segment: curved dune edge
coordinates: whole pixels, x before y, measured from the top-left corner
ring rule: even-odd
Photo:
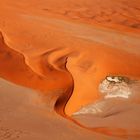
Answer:
[[[65,56],[60,58],[60,62],[58,62],[58,64],[57,68],[58,68],[63,71],[61,72],[60,70],[60,72],[56,69],[50,64],[42,60],[42,65],[47,65],[48,67],[46,68],[45,66],[44,71],[50,72],[52,78],[55,71],[55,78],[57,78],[56,76],[58,75],[58,79],[59,81],[59,77],[63,76],[61,73],[65,73],[64,74],[64,78],[70,79],[68,83],[65,82],[64,87],[62,82],[61,84],[60,84],[56,82],[57,79],[54,80],[56,81],[51,81],[45,80],[44,76],[39,75],[30,69],[29,65],[26,65],[25,61],[25,57],[21,54],[20,53],[13,50],[7,46],[4,40],[2,33],[0,33],[0,53],[1,51],[0,59],[4,61],[1,64],[0,62],[1,67],[0,76],[4,78],[17,84],[21,85],[45,92],[44,94],[51,90],[58,91],[59,91],[60,88],[60,95],[58,95],[58,99],[57,100],[56,98],[56,103],[55,107],[58,113],[59,112],[60,114],[64,114],[63,111],[62,111],[67,101],[69,94],[68,96],[69,92],[71,94],[73,87],[73,83],[71,79],[71,74],[70,76],[68,71],[67,71],[65,66],[66,66],[67,57]],[[31,80],[31,83],[28,79],[29,77],[32,78],[33,76],[33,80]],[[47,55],[49,55],[50,52],[49,51]],[[10,69],[12,70],[10,72],[9,69]],[[57,95],[53,95],[55,96],[57,97]],[[13,68],[15,69],[11,69],[11,68]],[[19,75],[20,77],[20,78],[18,77]],[[65,94],[65,95],[62,94],[66,93]],[[46,57],[45,60],[47,59]],[[52,70],[52,75],[51,73]],[[61,63],[62,61],[62,65]]]
[[[21,85],[32,88],[38,90],[45,91],[50,90],[50,86],[53,90],[55,86],[55,84],[54,84],[47,86],[45,86],[49,83],[42,78],[45,78],[40,76],[42,75],[39,75],[31,70],[29,66],[26,65],[24,56],[13,50],[9,48],[6,44],[2,35],[1,33],[0,47],[1,46],[0,50],[3,54],[0,59],[3,58],[3,59],[6,58],[7,60],[7,55],[11,58],[10,61],[8,59],[6,62],[8,63],[1,63],[3,70],[3,72],[1,69],[1,77]],[[57,72],[61,71],[65,73],[66,73],[65,78],[67,77],[69,80],[69,87],[64,85],[63,91],[60,91],[60,94],[57,96],[55,96],[55,100],[53,100],[53,106],[56,112],[67,119],[71,120],[72,121],[81,127],[95,132],[99,132],[107,135],[118,136],[118,137],[127,138],[127,132],[124,131],[126,130],[120,129],[116,129],[114,130],[110,128],[90,128],[85,126],[81,124],[77,121],[72,118],[65,113],[65,109],[66,105],[72,94],[74,87],[74,81],[72,75],[71,75],[66,67],[67,59],[68,59],[67,56],[64,56],[63,58],[62,56],[58,64],[60,64],[56,67],[60,69],[57,69],[52,66],[52,65],[48,63],[47,65],[49,65],[49,68],[57,73]],[[7,75],[9,74],[9,70],[8,72],[4,71],[7,70],[9,67],[11,70],[11,67],[14,67],[14,72],[15,70],[16,75],[21,75],[20,71],[22,67],[24,71],[24,77],[23,77],[19,80],[18,76],[17,79],[14,75],[14,74]],[[28,73],[30,76],[30,74],[41,84],[36,85],[35,83],[26,82],[28,81]],[[116,131],[120,133],[118,134],[120,135],[112,133]],[[46,61],[45,64],[42,60],[42,66],[46,65]],[[48,72],[50,69],[48,69],[44,68],[44,70]],[[41,86],[42,83],[46,83],[46,85]],[[17,61],[18,59],[20,64],[17,65]],[[56,85],[56,89],[57,88],[59,88],[57,86],[63,86],[61,85]],[[55,73],[52,73],[52,77],[54,74]],[[45,60],[47,59],[45,55]],[[15,68],[13,65],[17,66]],[[12,58],[13,60],[14,58],[14,63],[13,62]],[[51,51],[47,53],[49,54]],[[11,61],[12,64],[10,64],[10,62]],[[18,65],[19,68],[17,68]],[[55,77],[57,75],[56,73]],[[62,64],[61,62],[62,60]],[[27,78],[26,76],[27,74]],[[126,136],[125,134],[126,132]]]
[[[42,77],[30,69],[29,65],[26,65],[25,61],[25,57],[21,54],[20,53],[13,50],[7,46],[4,40],[2,33],[0,33],[0,53],[1,51],[0,59],[3,60],[7,60],[2,62],[4,62],[5,63],[0,63],[0,67],[2,68],[0,72],[0,76],[19,85],[20,85],[34,89],[44,92],[44,94],[48,92],[46,91],[54,90],[55,92],[55,88],[57,93],[58,91],[58,95],[51,95],[55,97],[54,102],[53,100],[54,103],[52,104],[56,112],[62,116],[64,117],[68,116],[65,113],[64,109],[72,93],[73,89],[73,81],[72,77],[66,68],[67,58],[66,56],[60,58],[60,60],[63,63],[59,62],[57,68],[66,74],[65,79],[67,76],[70,82],[68,87],[66,84],[66,87],[61,85],[57,85],[56,81],[53,82],[55,83],[48,83],[48,82],[44,77],[46,76],[42,76]],[[56,69],[50,64],[45,62],[45,64],[43,63],[43,59],[42,61],[42,65],[48,65],[48,69],[44,68],[44,70],[48,72],[51,68],[51,72],[52,71],[58,72],[58,77],[59,75],[59,71]],[[34,78],[31,80],[31,82],[28,80],[29,76]],[[36,86],[36,83],[32,81],[35,80],[38,82]],[[8,73],[10,72],[9,69],[11,69],[12,73],[13,74]],[[51,51],[49,51],[48,54],[51,53]],[[58,86],[60,89],[60,94],[59,91]],[[53,76],[54,72],[53,74],[52,72],[52,78]],[[13,70],[10,68],[14,68]],[[56,73],[55,77],[57,75]],[[19,75],[20,77],[20,78],[18,77]],[[61,74],[60,77],[62,76]],[[56,82],[56,87],[55,85]],[[9,58],[10,56],[10,60]],[[15,75],[16,73],[16,77]],[[22,76],[23,74],[23,78]]]
[[[0,33],[0,52],[3,53],[1,57],[0,55],[0,59],[5,59],[5,57],[7,61],[3,63],[0,63],[0,64],[2,68],[0,72],[0,76],[19,85],[21,85],[27,87],[44,92],[44,94],[47,93],[47,90],[50,90],[50,87],[47,89],[46,85],[40,86],[40,83],[37,88],[36,86],[38,86],[32,81],[28,83],[27,81],[29,81],[28,78],[28,73],[30,77],[31,76],[32,76],[36,77],[33,79],[36,80],[40,82],[42,84],[45,82],[48,84],[48,81],[42,81],[40,80],[43,80],[44,76],[42,77],[36,73],[35,73],[31,70],[29,66],[26,65],[24,56],[18,52],[15,51],[8,47],[5,42],[2,33]],[[58,114],[72,121],[80,126],[86,128],[76,121],[74,120],[65,113],[65,107],[73,91],[73,86],[74,86],[72,77],[70,73],[68,71],[66,67],[67,59],[67,57],[64,57],[65,61],[63,68],[66,72],[67,71],[70,76],[72,82],[71,83],[69,88],[64,89],[60,90],[60,94],[58,89],[53,93],[58,92],[58,95],[50,95],[53,97],[53,101],[51,100],[49,104],[49,106],[55,110]],[[24,72],[24,77],[21,78],[21,80],[16,76],[14,74],[14,70],[16,75],[21,75],[20,71],[21,69],[25,69]],[[9,74],[9,71],[5,71],[12,68],[13,66],[14,68],[13,74]],[[14,60],[14,64],[12,59],[8,60],[7,56],[8,54],[11,58],[14,57],[15,61]],[[48,64],[51,69],[55,70],[51,64]],[[18,63],[17,61],[18,59],[20,64],[16,64]],[[49,70],[44,69],[47,71]],[[49,54],[51,52],[50,50]],[[51,88],[54,89],[54,87]],[[43,88],[46,87],[45,89]],[[22,74],[23,75],[23,71]],[[46,96],[45,94],[44,96]],[[17,68],[18,67],[20,68]]]
[[[72,94],[74,86],[74,82],[72,78],[72,82],[70,88],[69,88],[64,91],[60,92],[60,95],[54,95],[53,103],[49,103],[52,105],[49,107],[53,107],[56,112],[63,117],[72,121],[81,127],[91,130],[93,130],[86,127],[85,127],[79,123],[75,120],[73,119],[65,113],[65,107]],[[27,71],[27,75],[29,73],[31,73],[39,79],[37,79],[38,80],[42,78],[39,74],[39,78],[38,77],[38,75],[32,71],[29,67],[29,66],[26,65],[24,56],[21,54],[13,50],[6,45],[4,38],[1,32],[0,33],[0,51],[5,54],[2,56],[0,56],[0,59],[6,56],[7,58],[7,54],[10,55],[12,56],[10,57],[16,57],[16,58],[15,64],[17,60],[20,59],[20,65],[15,65],[27,69],[24,72],[24,77],[26,74]],[[7,64],[3,66],[4,72],[6,72],[7,73],[3,73],[1,70],[0,76],[19,85],[20,85],[32,88],[33,89],[44,91],[46,92],[47,89],[42,89],[42,87],[40,87],[36,88],[36,85],[32,84],[26,83],[27,80],[26,77],[22,78],[21,81],[17,81],[20,79],[14,79],[14,75],[13,77],[10,75],[6,75],[10,72],[8,71],[9,72],[4,71],[8,68],[15,67],[13,66],[14,64],[12,59],[12,63],[10,67],[8,66],[10,62],[7,59]],[[63,67],[66,71],[67,70],[66,66],[67,60],[65,57],[65,62]],[[49,67],[53,68],[53,66],[50,66],[52,64],[49,64],[49,66]],[[17,71],[16,74],[18,75],[20,71]],[[71,78],[73,77],[70,74]],[[50,50],[49,54],[51,52]],[[1,62],[0,64],[2,64]]]

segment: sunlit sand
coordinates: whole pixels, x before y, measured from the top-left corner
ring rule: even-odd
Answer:
[[[0,84],[0,140],[12,140],[36,140],[57,139],[63,140],[67,139],[86,140],[84,139],[113,140],[125,139],[136,140],[140,139],[140,121],[139,117],[140,113],[140,100],[139,96],[140,90],[140,4],[138,0],[70,0],[11,0],[1,0],[0,5]]]

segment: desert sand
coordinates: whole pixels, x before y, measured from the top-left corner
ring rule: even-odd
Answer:
[[[140,115],[140,100],[139,96],[140,90],[140,10],[140,2],[137,0],[77,0],[24,0],[4,0],[0,0],[0,78],[0,140],[6,140],[16,139],[23,140],[27,140],[38,139],[36,140],[56,139],[60,140],[67,139],[93,139],[112,140],[127,139],[134,140],[140,139],[140,120],[138,116]],[[99,86],[106,76],[118,76],[127,77],[131,82],[127,84],[130,89],[130,97],[125,99],[121,96],[116,98],[106,99],[99,90]],[[93,108],[84,114],[77,113],[83,108]],[[96,106],[100,113],[92,113]],[[123,92],[119,90],[120,94]]]

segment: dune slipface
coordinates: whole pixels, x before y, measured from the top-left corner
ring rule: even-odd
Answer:
[[[140,121],[139,117],[140,113],[140,31],[140,2],[137,0],[103,0],[73,0],[69,1],[65,0],[20,0],[4,1],[0,0],[0,77],[3,79],[0,79],[0,123],[2,124],[0,128],[0,139],[38,140],[55,139],[89,139],[106,139],[110,140],[129,139],[134,140],[140,139]]]

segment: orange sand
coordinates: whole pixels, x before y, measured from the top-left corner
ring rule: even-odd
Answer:
[[[123,75],[138,80],[140,79],[140,8],[139,10],[140,2],[137,0],[113,0],[115,1],[107,0],[69,0],[71,1],[63,0],[19,0],[21,1],[15,0],[10,1],[8,0],[1,1],[0,8],[0,77],[22,86],[28,87],[36,90],[41,91],[40,95],[51,96],[51,101],[45,101],[47,105],[53,104],[54,110],[59,114],[71,120],[71,115],[76,111],[86,104],[93,103],[99,99],[100,99],[100,94],[98,90],[99,83],[106,75]],[[112,135],[111,130],[106,134]],[[81,125],[78,121],[77,124]],[[120,130],[116,129],[114,130],[118,131]]]

